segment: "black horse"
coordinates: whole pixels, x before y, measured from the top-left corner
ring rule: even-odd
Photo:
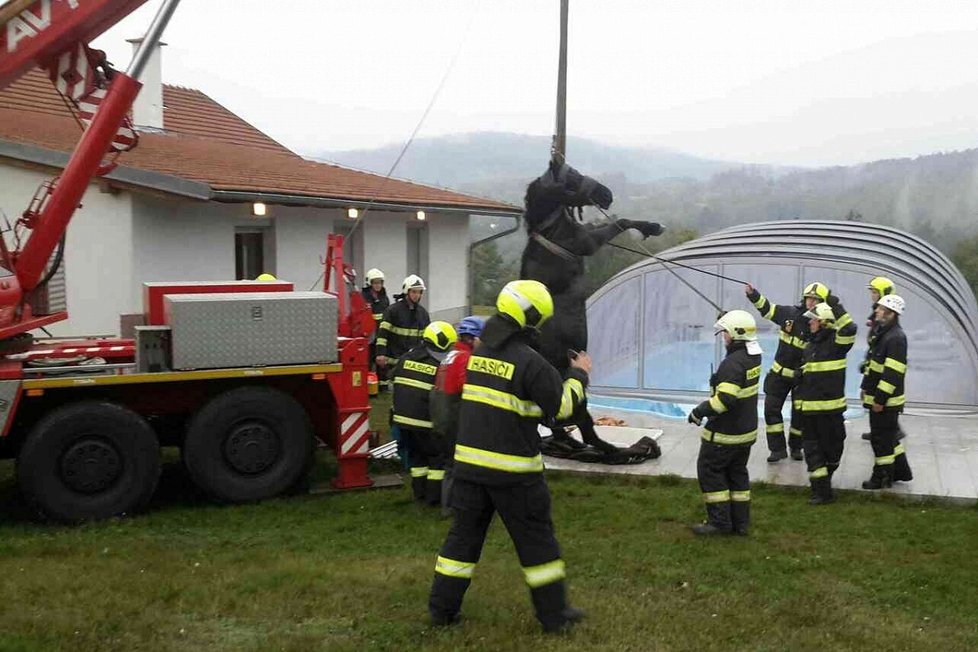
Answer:
[[[607,210],[613,201],[612,191],[594,179],[583,175],[565,163],[552,162],[547,171],[527,186],[523,218],[530,239],[522,255],[520,278],[540,281],[548,287],[554,302],[554,317],[546,322],[541,329],[540,353],[563,374],[569,365],[569,350],[580,351],[587,349],[588,339],[585,303],[584,258],[594,254],[607,242],[627,229],[637,229],[644,237],[660,235],[665,229],[658,223],[614,218],[602,224],[583,223],[581,216],[584,206],[595,205]],[[592,418],[584,407],[568,422],[578,426],[586,443],[607,454],[621,452],[617,447],[600,439],[595,432]],[[556,438],[565,441],[562,428],[554,430]]]

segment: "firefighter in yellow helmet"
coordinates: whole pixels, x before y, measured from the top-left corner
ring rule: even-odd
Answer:
[[[757,436],[758,424],[757,402],[761,365],[761,347],[757,341],[756,323],[752,315],[742,310],[732,310],[721,316],[714,326],[716,333],[724,336],[727,354],[710,380],[712,396],[692,410],[688,416],[688,422],[703,426],[700,449],[697,461],[697,473],[707,513],[707,522],[692,527],[697,535],[748,534],[750,518],[750,483],[747,465],[752,445]]]
[[[439,505],[441,500],[441,486],[445,468],[444,451],[438,446],[431,433],[430,394],[433,388],[438,366],[457,339],[456,331],[450,323],[436,320],[424,328],[421,342],[400,357],[393,371],[393,423],[399,427],[401,437],[410,453],[410,472],[412,480],[412,488],[415,500],[434,506]]]
[[[791,458],[799,461],[803,459],[801,417],[792,409],[790,425],[787,433],[782,413],[784,404],[796,384],[795,377],[800,366],[801,354],[809,337],[807,320],[805,312],[819,302],[826,301],[830,294],[828,286],[820,282],[813,282],[805,286],[799,303],[789,305],[775,304],[749,284],[745,285],[746,296],[764,318],[779,326],[779,342],[772,365],[765,377],[763,387],[766,436],[769,451],[768,462],[775,463],[788,457],[790,451]]]
[[[478,562],[489,525],[497,511],[515,545],[537,617],[546,632],[560,632],[582,618],[584,613],[568,605],[565,584],[565,569],[553,528],[549,490],[544,479],[538,424],[569,416],[583,402],[591,364],[588,354],[581,352],[571,362],[565,379],[533,348],[540,328],[553,314],[553,301],[546,287],[536,280],[519,280],[507,283],[496,300],[497,313],[486,321],[480,343],[469,360],[459,413],[458,436],[454,460],[454,483],[448,500],[455,516],[437,560],[428,609],[435,626],[453,625],[459,618],[462,602]]]
[[[868,368],[874,342],[879,333],[880,325],[876,320],[876,309],[881,298],[896,293],[897,289],[894,282],[886,277],[878,276],[873,278],[868,282],[867,287],[872,303],[871,310],[866,322],[867,330],[867,340],[868,346],[865,358],[860,367],[860,371],[864,377],[868,374]],[[871,441],[871,432],[864,432],[861,439]],[[903,439],[903,433],[900,429],[897,434],[898,439]]]

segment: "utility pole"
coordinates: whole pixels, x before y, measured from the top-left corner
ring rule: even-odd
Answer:
[[[567,89],[567,56],[568,20],[569,0],[560,0],[560,37],[556,115],[556,124],[552,147],[552,160],[562,163],[565,159],[566,145],[566,111]]]

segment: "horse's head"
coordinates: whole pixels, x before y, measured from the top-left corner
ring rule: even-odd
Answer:
[[[613,195],[610,189],[592,178],[584,175],[565,163],[551,163],[546,172],[528,185],[525,197],[525,204],[528,227],[535,217],[541,219],[559,207],[579,207],[595,205],[603,209],[609,208],[613,200]]]

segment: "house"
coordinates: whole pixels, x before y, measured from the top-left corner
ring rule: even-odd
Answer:
[[[197,90],[165,85],[160,82],[160,50],[158,46],[141,80],[144,84],[132,114],[141,138],[137,149],[121,154],[116,170],[92,183],[68,229],[64,255],[65,289],[70,320],[51,329],[55,334],[118,334],[121,315],[141,312],[142,282],[244,279],[267,271],[303,290],[320,287],[326,236],[330,232],[350,235],[345,253],[359,273],[376,266],[386,273],[389,288],[399,291],[401,278],[418,272],[428,282],[427,306],[433,317],[456,320],[467,310],[469,223],[471,214],[516,216],[521,210],[510,205],[304,159]],[[27,207],[38,185],[59,173],[82,132],[44,73],[37,69],[0,92],[0,206],[11,222]]]

